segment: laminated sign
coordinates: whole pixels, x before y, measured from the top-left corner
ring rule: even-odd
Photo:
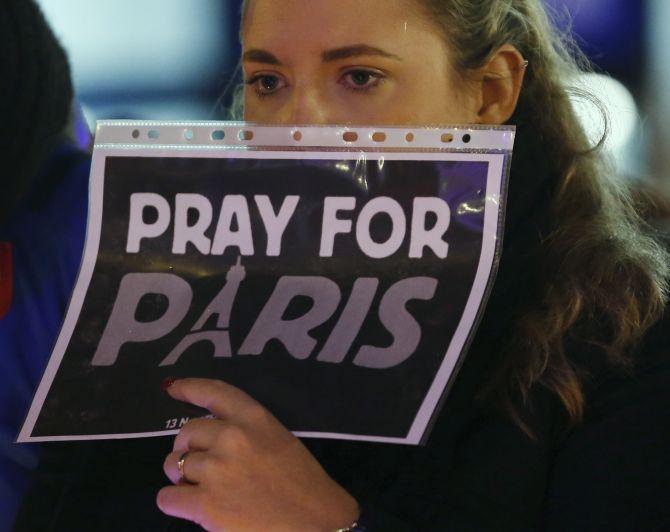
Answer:
[[[18,441],[119,438],[173,434],[190,419],[207,416],[206,410],[173,400],[159,388],[165,378],[197,377],[221,379],[249,393],[298,436],[418,444],[424,441],[470,344],[494,279],[501,242],[507,176],[515,132],[513,127],[378,128],[362,127],[265,126],[241,123],[99,122],[91,174],[87,239],[79,275],[59,337]]]

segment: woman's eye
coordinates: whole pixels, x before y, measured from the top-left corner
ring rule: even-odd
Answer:
[[[247,85],[253,86],[259,96],[270,96],[285,86],[285,83],[279,76],[270,74],[261,74],[250,77],[246,82]]]
[[[377,72],[366,70],[352,70],[344,74],[340,82],[342,84],[348,89],[356,91],[365,91],[377,87],[384,79],[383,75]]]

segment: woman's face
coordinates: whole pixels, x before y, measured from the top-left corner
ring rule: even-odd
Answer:
[[[245,79],[245,120],[264,123],[416,125],[478,123],[476,104],[450,64],[450,51],[438,28],[424,14],[415,0],[252,0],[243,23],[243,63]]]

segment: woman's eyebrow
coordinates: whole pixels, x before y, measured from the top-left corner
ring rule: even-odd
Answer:
[[[341,47],[324,51],[322,57],[322,62],[330,62],[360,56],[379,56],[400,61],[403,59],[396,55],[373,46],[362,44]],[[251,49],[243,53],[243,61],[261,63],[280,66],[282,65],[281,61],[273,54],[263,49]]]
[[[398,61],[402,61],[402,58],[394,54],[385,51],[379,48],[363,44],[359,44],[355,45],[342,47],[325,51],[322,54],[322,62],[328,62],[355,57],[359,56],[368,55],[379,56],[394,59]]]
[[[269,64],[274,65],[282,65],[281,61],[275,56],[271,53],[265,50],[259,49],[252,49],[247,51],[243,55],[243,61]]]

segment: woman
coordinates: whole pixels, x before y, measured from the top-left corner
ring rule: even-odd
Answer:
[[[449,123],[516,124],[518,128],[501,265],[493,293],[474,342],[426,447],[419,448],[363,443],[295,439],[267,410],[241,391],[222,382],[192,379],[165,383],[171,397],[209,408],[219,419],[192,421],[181,430],[163,464],[172,485],[159,490],[157,504],[165,514],[188,520],[210,530],[394,530],[659,529],[670,524],[666,446],[658,441],[669,421],[657,409],[670,406],[667,332],[658,322],[664,309],[668,277],[668,258],[637,217],[623,185],[609,179],[598,150],[590,149],[571,107],[566,85],[578,68],[550,26],[540,0],[252,0],[244,3],[242,25],[244,73],[244,119],[261,122],[302,123],[442,124]],[[69,500],[83,495],[85,520],[61,496],[60,518],[49,521],[54,528],[87,522],[93,528],[162,526],[146,517],[148,509],[119,518],[126,502],[136,508],[150,484],[147,471],[157,444],[104,444],[104,462],[92,451],[72,467],[92,471],[87,478],[106,471],[105,486],[87,483],[88,490],[69,488]],[[100,505],[101,488],[117,501]]]

